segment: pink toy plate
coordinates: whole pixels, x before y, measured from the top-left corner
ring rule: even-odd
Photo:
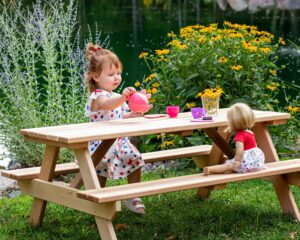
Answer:
[[[215,120],[211,119],[213,120],[203,120],[202,118],[198,118],[194,119],[194,118],[189,121],[194,122],[212,122]]]
[[[165,114],[148,114],[143,116],[146,118],[151,119],[156,118],[160,118],[167,117],[167,115]]]

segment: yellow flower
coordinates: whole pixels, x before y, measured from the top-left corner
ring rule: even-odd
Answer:
[[[160,86],[160,83],[156,82],[157,83],[153,83],[152,86],[154,88],[156,88]]]
[[[176,36],[176,33],[175,35],[173,31],[172,31],[166,35],[169,37],[173,37],[172,38]]]
[[[264,42],[271,43],[271,39],[267,37],[263,36],[262,37],[261,35],[260,40]]]
[[[277,75],[277,71],[273,69],[270,69],[269,71],[272,75],[276,76]]]
[[[187,45],[186,45],[182,43],[176,47],[180,48],[178,49],[183,49],[187,48]]]
[[[249,48],[247,47],[251,46],[249,42],[247,41],[242,41],[242,44],[244,48]]]
[[[253,41],[251,41],[255,43],[253,44],[260,44],[260,39],[257,38]]]
[[[221,37],[222,36],[218,35],[214,37],[213,36],[212,41],[216,41],[221,39]]]
[[[152,94],[156,94],[157,93],[157,89],[156,88],[152,88],[152,92],[151,90]]]
[[[152,74],[151,74],[143,81],[147,82],[152,80],[156,75],[154,73]]]
[[[180,31],[180,37],[188,39],[188,37],[189,39],[191,35],[194,30],[193,30],[192,26],[186,26],[188,27],[181,28]]]
[[[134,84],[135,87],[138,87],[142,84],[138,81],[136,81]]]
[[[276,91],[276,87],[272,85],[267,85],[267,89],[269,89],[271,91]]]
[[[233,70],[234,70],[238,71],[242,69],[242,66],[240,65],[235,65],[230,68]]]
[[[276,82],[272,82],[272,83],[267,85],[266,88],[271,91],[276,91],[280,85],[280,84]]]
[[[142,52],[139,56],[139,58],[144,58],[148,56],[148,53],[146,52]]]
[[[295,113],[300,112],[300,107],[294,106],[288,106],[288,111],[292,113]]]
[[[228,59],[224,57],[222,57],[217,60],[221,63],[227,63],[228,61]]]
[[[164,141],[161,145],[162,148],[168,147],[174,145],[175,141],[176,140],[171,140],[167,141]]]
[[[177,40],[173,40],[166,45],[172,45],[180,49],[184,49],[188,47],[187,46],[181,42]]]
[[[201,35],[198,40],[199,42],[203,44],[204,43],[206,42],[206,37],[203,35]]]
[[[280,43],[283,45],[286,45],[286,42],[285,41],[281,36],[278,41]]]
[[[233,32],[235,33],[230,33],[229,36],[231,38],[243,38],[243,35],[241,33]]]
[[[253,46],[249,46],[248,49],[250,52],[256,52],[257,51],[257,47]]]
[[[219,96],[223,93],[223,89],[219,87],[215,87],[217,88],[212,88],[206,89],[203,91],[199,93],[198,93],[196,97],[206,97],[215,98]]]
[[[196,105],[196,103],[194,102],[188,102],[187,104],[186,102],[186,107],[189,108],[195,107]]]
[[[256,52],[257,51],[257,47],[253,46],[247,41],[242,41],[242,43],[243,47],[251,52]]]
[[[260,48],[260,52],[261,51],[267,54],[271,51],[270,48],[266,47],[267,48]]]
[[[152,103],[151,104],[155,102],[155,99],[154,98],[150,98],[148,101],[150,102],[148,103]]]
[[[163,55],[169,54],[170,50],[168,49],[163,49],[159,50],[155,50],[155,51],[158,56]]]

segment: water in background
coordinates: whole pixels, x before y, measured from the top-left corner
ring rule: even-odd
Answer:
[[[166,34],[171,31],[178,33],[179,29],[184,26],[198,24],[207,25],[211,23],[217,23],[222,24],[225,20],[236,23],[252,25],[256,26],[261,30],[269,31],[277,37],[281,36],[285,39],[289,39],[293,41],[298,41],[300,34],[299,28],[300,22],[300,9],[283,9],[273,6],[263,9],[259,9],[255,12],[249,10],[249,7],[242,11],[234,11],[240,6],[233,6],[228,4],[224,11],[221,7],[225,2],[237,2],[239,1],[221,0],[179,0],[175,1],[167,0],[102,0],[81,0],[79,3],[79,22],[83,34],[87,34],[88,24],[93,32],[97,26],[104,36],[110,34],[110,48],[119,55],[124,65],[123,78],[125,81],[125,86],[132,85],[135,81],[140,80],[149,73],[145,65],[137,56],[143,51],[148,51],[165,48],[167,40]],[[288,66],[281,76],[285,81],[300,83],[300,61],[300,52],[285,47],[280,50],[281,57],[280,64],[284,64]],[[294,8],[300,7],[298,1],[281,0],[282,3],[290,4],[294,3]],[[264,0],[256,0],[256,2],[264,3]],[[248,0],[240,0],[239,3],[246,2]],[[267,0],[268,4],[274,1]]]

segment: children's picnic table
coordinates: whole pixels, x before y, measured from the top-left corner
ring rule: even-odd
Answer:
[[[176,118],[163,117],[154,119],[136,118],[48,127],[20,130],[26,140],[46,145],[41,168],[38,168],[39,174],[31,177],[24,177],[31,169],[24,169],[24,176],[19,178],[8,170],[5,175],[17,179],[22,191],[34,197],[32,211],[28,222],[35,227],[42,223],[47,201],[53,202],[94,215],[102,239],[116,239],[112,221],[121,209],[120,200],[140,196],[144,196],[193,188],[198,188],[198,196],[207,197],[214,186],[247,179],[270,177],[278,197],[283,213],[292,215],[296,220],[300,220],[299,212],[292,194],[289,188],[289,184],[299,184],[299,180],[300,160],[291,160],[289,164],[280,164],[268,130],[268,125],[285,124],[291,116],[285,113],[262,111],[255,111],[255,125],[253,129],[257,139],[258,146],[264,151],[267,163],[270,163],[270,168],[263,172],[244,174],[229,174],[205,176],[201,173],[190,176],[177,177],[173,179],[165,179],[106,188],[101,189],[96,173],[95,166],[118,137],[142,136],[150,134],[165,133],[188,134],[197,129],[202,129],[213,141],[207,165],[212,165],[224,162],[224,154],[229,158],[234,157],[234,151],[228,143],[231,135],[223,131],[227,126],[226,113],[227,109],[220,109],[218,115],[211,122],[191,122],[192,116],[190,112],[182,113]],[[80,173],[76,177],[79,182],[82,176],[85,190],[79,190],[72,187],[56,184],[52,182],[56,169],[56,165],[60,148],[68,148],[74,151]],[[95,140],[103,140],[96,152],[91,156],[87,148],[88,142]]]

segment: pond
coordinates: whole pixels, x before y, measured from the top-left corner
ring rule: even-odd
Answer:
[[[251,25],[255,25],[261,30],[269,31],[278,38],[279,36],[297,42],[300,37],[300,9],[281,9],[277,6],[273,6],[255,11],[250,11],[249,7],[242,11],[235,11],[229,4],[224,11],[221,7],[223,3],[228,1],[202,0],[179,0],[175,1],[167,0],[112,0],[108,1],[104,0],[81,0],[79,3],[79,23],[83,34],[87,34],[88,24],[93,31],[97,26],[104,36],[110,35],[110,48],[119,55],[124,65],[123,78],[126,82],[125,85],[132,85],[135,81],[142,80],[143,76],[148,74],[147,69],[142,60],[137,57],[143,51],[152,51],[156,49],[160,49],[166,47],[167,37],[167,33],[173,31],[177,34],[181,27],[197,24],[207,25],[211,23],[218,23],[221,25],[226,20],[231,22]],[[281,76],[285,81],[294,82],[299,85],[300,71],[300,53],[285,47],[280,50],[281,57],[280,64],[284,64],[288,66]],[[282,0],[281,2],[288,8],[299,8],[300,4],[296,1]],[[255,2],[274,2],[268,1],[258,0]],[[241,0],[240,3],[248,1]]]

